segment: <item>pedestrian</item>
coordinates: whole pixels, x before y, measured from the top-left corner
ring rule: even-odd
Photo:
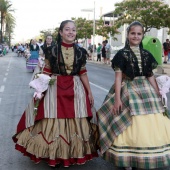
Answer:
[[[5,44],[3,47],[3,55],[5,56],[7,52]]]
[[[51,55],[51,52],[50,52],[52,48],[55,44],[53,40],[53,39],[52,35],[48,34],[45,38],[45,40],[43,44],[43,45],[40,46],[40,53],[39,51],[40,56],[44,57],[45,59],[45,56],[47,60],[48,58],[48,56]]]
[[[111,46],[108,42],[108,40],[105,40],[106,46],[105,47],[106,53],[106,57],[107,63],[105,64],[110,64],[111,50]]]
[[[164,62],[162,63],[167,64],[167,57],[169,60],[168,55],[170,46],[169,39],[166,39],[166,42],[163,43],[164,59]]]
[[[43,45],[40,46],[39,54],[38,63],[35,69],[34,70],[31,80],[33,80],[38,73],[42,73],[42,70],[45,65],[45,60],[48,60],[51,54],[52,47],[56,44],[53,42],[53,40],[52,35],[48,34],[50,35],[47,35],[43,44]]]
[[[102,53],[103,63],[106,64],[107,63],[106,56],[106,48],[105,50],[106,42],[104,40],[102,43]]]
[[[92,46],[90,42],[88,48],[88,55],[89,53],[88,57],[89,55],[88,59],[91,60],[92,60],[93,50],[93,44]]]
[[[97,151],[97,125],[91,123],[93,115],[91,109],[94,103],[93,97],[88,80],[86,66],[86,55],[87,53],[85,49],[74,44],[74,41],[76,37],[76,27],[74,22],[70,20],[66,20],[61,23],[57,38],[57,44],[52,48],[51,55],[45,61],[45,66],[43,69],[43,73],[50,76],[54,80],[52,84],[48,86],[47,90],[37,106],[35,118],[34,117],[34,104],[32,101],[25,111],[17,127],[17,131],[13,138],[16,143],[16,149],[22,152],[31,158],[35,163],[39,163],[43,159],[47,161],[50,166],[54,166],[61,164],[65,167],[75,164],[83,164],[94,157],[98,156]],[[28,124],[32,122],[32,125]]]
[[[31,39],[29,43],[29,51],[31,47],[32,44],[33,46],[33,39]]]
[[[120,170],[132,167],[132,170],[141,169],[164,169],[170,165],[170,121],[166,114],[164,107],[162,103],[160,93],[152,70],[157,67],[158,64],[150,52],[142,48],[142,41],[144,34],[144,28],[140,22],[134,21],[127,27],[127,37],[125,47],[117,52],[112,61],[112,67],[115,72],[115,83],[111,88],[108,95],[107,95],[103,104],[96,114],[98,114],[101,151],[104,159],[111,162]]]
[[[44,40],[40,39],[39,40],[37,43],[37,44],[39,47],[43,45],[43,41]]]
[[[98,44],[97,51],[97,61],[101,61],[101,54],[102,46],[99,42]]]
[[[26,64],[26,68],[29,70],[34,71],[34,70],[38,63],[39,51],[39,45],[38,47],[36,39],[33,39],[32,44],[30,44],[30,52],[31,56],[27,59]]]

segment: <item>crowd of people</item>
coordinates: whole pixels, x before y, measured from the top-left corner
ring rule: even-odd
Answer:
[[[89,43],[88,50],[88,59],[91,60],[92,60],[93,56],[96,56],[97,60],[96,58],[96,61],[103,62],[105,64],[110,64],[111,52],[111,46],[108,42],[108,40],[106,40],[102,42],[102,44],[100,43],[99,42],[97,48],[95,44],[94,47],[94,48],[93,50],[93,45],[90,44],[92,43]],[[92,51],[94,50],[94,52]]]
[[[15,148],[27,156],[36,163],[38,163],[44,160],[52,167],[57,167],[61,166],[68,167],[74,164],[83,164],[92,159],[101,155],[103,159],[112,162],[118,170],[125,170],[129,169],[133,170],[152,169],[154,170],[163,169],[170,166],[170,121],[168,117],[165,113],[166,112],[157,83],[154,76],[153,71],[158,64],[151,53],[142,47],[142,40],[144,36],[144,28],[141,23],[137,21],[133,22],[128,26],[125,47],[117,52],[110,62],[111,47],[107,40],[106,40],[94,47],[90,44],[88,50],[84,49],[81,45],[75,42],[76,36],[76,24],[71,20],[66,20],[61,23],[55,44],[51,35],[47,35],[44,43],[41,41],[31,40],[27,47],[30,51],[30,55],[27,60],[27,68],[34,71],[31,83],[31,86],[35,88],[36,92],[33,98],[25,109],[17,126],[16,132],[12,138],[15,143]],[[91,59],[94,48],[96,50],[98,62],[103,58],[103,63],[110,64],[115,72],[115,81],[98,112],[94,107],[94,98],[91,90],[87,73],[86,60]]]

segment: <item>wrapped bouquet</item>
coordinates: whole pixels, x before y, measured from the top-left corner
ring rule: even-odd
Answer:
[[[37,112],[37,109],[40,101],[43,96],[43,92],[47,90],[48,88],[49,83],[51,85],[54,80],[52,79],[51,78],[49,75],[41,74],[36,74],[36,78],[29,83],[29,86],[35,89],[34,95],[33,96],[35,100],[34,110],[34,114],[38,113]]]
[[[170,77],[166,75],[163,75],[156,78],[156,79],[159,89],[159,91],[162,97],[162,101],[164,105],[166,112],[165,110],[165,114],[169,117],[168,110],[167,102],[168,100],[166,95],[169,91],[170,93]]]

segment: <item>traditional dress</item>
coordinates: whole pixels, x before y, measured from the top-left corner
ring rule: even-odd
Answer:
[[[81,81],[79,75],[87,73],[85,65],[86,63],[86,51],[82,48],[78,47],[73,44],[70,45],[62,43],[61,49],[57,46],[52,49],[52,55],[45,59],[45,67],[43,68],[43,72],[51,76],[55,81],[53,85],[49,85],[48,90],[44,93],[44,97],[40,101],[36,115],[34,115],[34,98],[30,103],[23,114],[17,127],[17,131],[13,138],[13,139],[16,144],[16,149],[28,156],[38,164],[43,159],[45,159],[51,167],[61,163],[63,166],[67,167],[73,164],[84,164],[86,161],[98,156],[97,151],[97,143],[98,135],[97,126],[90,122],[93,116],[86,90]]]
[[[153,76],[152,70],[156,68],[157,63],[151,54],[147,51],[138,47],[133,48],[125,48],[119,51],[112,60],[112,66],[114,70],[118,72],[121,71],[123,75],[123,80],[121,90],[121,99],[123,106],[121,113],[118,115],[114,115],[112,111],[112,107],[114,103],[114,98],[115,94],[114,89],[114,84],[111,88],[102,106],[98,111],[100,139],[101,151],[105,160],[112,162],[118,167],[134,167],[144,169],[148,169],[161,168],[170,166],[170,121],[167,116],[164,116],[165,109],[164,108],[161,99],[146,78]]]
[[[27,59],[26,64],[26,68],[29,70],[33,71],[37,65],[38,64],[39,50],[39,46],[37,45],[31,45],[30,48],[30,54],[31,54],[29,58]]]

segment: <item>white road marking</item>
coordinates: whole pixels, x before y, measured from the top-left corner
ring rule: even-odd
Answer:
[[[7,78],[5,77],[3,80],[3,82],[6,82]]]
[[[5,73],[5,76],[9,75],[7,74],[9,73]]]
[[[0,92],[3,92],[5,88],[5,86],[3,84],[0,88]]]
[[[90,82],[90,84],[104,91],[108,92],[110,91],[102,87]]]
[[[0,97],[0,105],[2,100]]]

